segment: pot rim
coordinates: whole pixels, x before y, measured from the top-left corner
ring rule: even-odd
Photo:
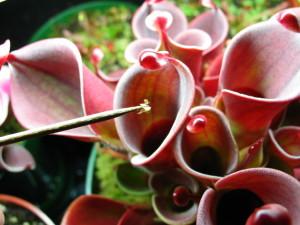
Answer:
[[[98,152],[97,151],[97,144],[94,144],[91,150],[91,152],[89,156],[86,171],[85,188],[85,194],[92,194],[93,192],[94,177],[95,171],[95,165]]]
[[[122,1],[118,1],[118,0],[114,1],[104,0],[105,1],[97,2],[89,2],[76,5],[65,10],[59,13],[52,17],[37,30],[32,36],[29,42],[34,42],[43,39],[45,39],[50,30],[61,21],[65,21],[66,20],[71,16],[79,11],[87,11],[95,9],[102,11],[105,10],[110,7],[115,6],[119,7],[120,6],[125,6],[129,8],[130,9],[135,10],[137,6],[135,4],[128,2]]]
[[[29,211],[36,216],[43,222],[47,225],[55,225],[49,217],[42,211],[36,206],[29,202],[25,200],[18,197],[12,196],[13,195],[0,194],[0,202],[14,204]]]

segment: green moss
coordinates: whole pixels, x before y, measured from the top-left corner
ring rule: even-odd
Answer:
[[[254,23],[267,19],[274,14],[276,10],[280,3],[285,2],[282,0],[273,0],[269,1],[261,0],[226,0],[228,1],[220,0],[215,0],[216,4],[224,10],[227,15],[229,19],[230,25],[230,36],[232,37],[241,30],[246,27]],[[189,20],[193,19],[196,16],[203,11],[204,11],[204,7],[200,6],[199,0],[170,0],[177,4],[183,11],[187,16]]]
[[[101,154],[98,154],[96,162],[96,177],[100,180],[99,184],[100,194],[106,197],[125,202],[132,204],[136,204],[151,205],[151,195],[144,195],[144,196],[129,194],[120,189],[117,182],[116,177],[116,170],[117,166],[125,162],[124,160],[114,157],[109,154],[101,152]]]
[[[116,5],[104,11],[95,10],[81,11],[74,15],[66,21],[56,25],[52,31],[48,33],[48,37],[65,37],[76,43],[83,57],[84,62],[92,69],[92,64],[88,61],[93,48],[100,47],[104,53],[104,58],[101,64],[101,69],[108,74],[117,70],[127,68],[129,64],[124,57],[124,51],[128,45],[134,38],[131,28],[131,19],[134,12],[126,6],[120,5]],[[222,8],[226,13],[230,21],[230,36],[233,36],[242,29],[253,23],[267,19],[275,12],[269,9],[275,7],[283,0],[273,0],[269,1],[259,0],[230,0],[226,1],[222,0],[215,0],[216,4]],[[177,4],[190,20],[198,15],[206,9],[199,4],[199,0],[169,0]]]
[[[89,58],[92,52],[93,48],[98,47],[104,52],[104,58],[100,66],[103,71],[108,74],[108,73],[113,72],[122,68],[127,68],[129,64],[124,57],[124,52],[129,43],[134,39],[131,29],[131,25],[130,21],[133,14],[133,10],[125,6],[120,5],[109,7],[105,12],[97,10],[81,11],[74,15],[69,20],[57,25],[53,31],[49,36],[52,37],[64,37],[69,39],[77,45],[82,55],[85,64],[92,69],[92,66],[89,60]]]
[[[204,11],[204,8],[199,4],[199,0],[170,0],[170,1],[175,3],[183,12],[187,17],[189,21],[190,20],[196,17],[200,12]]]

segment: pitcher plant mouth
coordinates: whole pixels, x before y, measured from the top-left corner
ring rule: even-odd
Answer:
[[[145,114],[138,118],[134,115],[126,116],[116,120],[116,126],[119,134],[122,141],[129,150],[136,154],[131,160],[134,165],[145,166],[152,169],[158,169],[161,167],[167,167],[174,166],[174,162],[171,151],[176,134],[184,123],[189,109],[193,103],[195,90],[193,77],[190,72],[184,64],[171,57],[166,52],[144,51],[140,57],[140,61],[133,65],[121,78],[115,92],[115,108],[123,107],[129,104],[133,104],[141,98],[147,97],[151,102],[152,110],[152,114]],[[165,108],[159,106],[162,104],[168,106]],[[154,168],[155,163],[158,168]]]
[[[165,120],[158,121],[153,123],[145,132],[142,139],[141,149],[141,153],[147,157],[151,156],[159,147],[170,131],[173,123],[174,123],[174,120],[165,119]]]
[[[203,146],[193,151],[193,152],[190,156],[189,160],[185,159],[189,162],[188,165],[194,170],[201,173],[210,174],[214,176],[218,176],[220,177],[225,175],[225,174],[218,151],[217,151],[211,147],[207,146]]]
[[[203,192],[204,187],[191,177],[179,169],[172,169],[153,173],[149,180],[149,184],[154,194],[152,197],[152,203],[154,210],[165,223],[170,224],[188,224],[192,223],[196,220],[197,206]]]
[[[291,225],[291,220],[290,215],[287,209],[283,205],[273,203],[265,204],[259,196],[249,190],[243,189],[234,190],[224,191],[224,193],[219,193],[217,207],[215,210],[216,216],[216,224],[219,225],[231,224],[238,225],[246,225],[271,224],[284,224]]]
[[[189,116],[190,117],[185,128],[177,135],[176,146],[174,153],[178,164],[184,171],[196,177],[201,182],[212,183],[237,169],[238,159],[239,158],[237,145],[229,127],[229,123],[222,112],[210,106],[198,106],[191,109]]]
[[[215,210],[216,218],[216,224],[219,225],[231,224],[238,225],[245,225],[248,218],[253,212],[257,208],[261,207],[264,203],[261,198],[254,193],[248,190],[244,189],[239,189],[235,190],[229,191],[224,191],[224,193],[219,193],[217,207]]]
[[[276,157],[292,168],[296,168],[299,167],[300,163],[300,150],[299,146],[300,140],[300,131],[299,127],[295,126],[284,126],[274,131],[270,129],[268,132],[268,135],[270,140],[269,151]]]
[[[213,187],[206,190],[201,198],[197,218],[197,224],[206,223],[210,225],[215,224],[221,225],[230,223],[236,225],[257,225],[262,223],[271,224],[293,224],[299,217],[294,207],[300,203],[300,202],[291,200],[296,193],[290,193],[291,189],[297,192],[300,190],[297,187],[299,184],[297,180],[285,173],[274,169],[264,168],[254,168],[238,171],[226,176],[217,181]],[[285,193],[285,197],[283,197],[282,193]],[[279,191],[278,186],[281,186]],[[290,187],[287,189],[284,187]]]

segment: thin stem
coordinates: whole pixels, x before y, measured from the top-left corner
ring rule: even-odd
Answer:
[[[145,102],[137,106],[125,108],[114,110],[107,111],[91,115],[81,117],[61,122],[45,126],[24,131],[0,137],[0,146],[14,143],[25,140],[31,138],[38,137],[59,132],[79,127],[94,123],[103,121],[118,117],[131,112],[138,112],[138,114],[152,110],[149,103],[146,99]]]

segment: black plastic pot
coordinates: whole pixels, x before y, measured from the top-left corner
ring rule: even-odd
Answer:
[[[23,198],[37,205],[51,217],[55,221],[59,221],[65,209],[72,200],[79,195],[84,193],[84,178],[87,159],[90,152],[91,144],[81,142],[57,136],[48,136],[46,137],[30,140],[25,142],[24,145],[32,154],[36,161],[36,169],[31,171],[26,171],[19,173],[3,173],[0,182],[0,193],[5,193]]]

